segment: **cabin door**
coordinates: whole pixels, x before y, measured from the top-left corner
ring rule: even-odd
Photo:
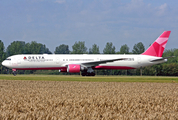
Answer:
[[[138,65],[141,66],[141,57],[136,58],[138,59]]]
[[[59,57],[56,57],[56,64],[59,64],[59,59],[60,61]]]

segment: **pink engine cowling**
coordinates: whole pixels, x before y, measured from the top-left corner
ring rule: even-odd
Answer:
[[[67,72],[72,73],[79,73],[81,69],[80,65],[76,64],[69,64],[67,68]]]

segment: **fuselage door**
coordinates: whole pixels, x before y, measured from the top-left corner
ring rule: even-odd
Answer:
[[[60,59],[58,58],[60,57],[56,57],[56,64],[59,64]]]
[[[141,57],[138,57],[138,65],[141,65]]]

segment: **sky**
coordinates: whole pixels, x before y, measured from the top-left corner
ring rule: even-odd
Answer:
[[[129,46],[130,50],[128,51],[132,51],[134,45],[139,42],[143,43],[146,49],[151,44],[160,36],[162,32],[167,30],[171,30],[171,34],[168,42],[165,49],[171,49],[178,48],[178,10],[177,6],[178,2],[177,0],[0,0],[0,40],[2,40],[6,48],[14,41],[23,41],[28,42],[35,41],[39,43],[45,44],[47,48],[49,48],[51,52],[54,52],[56,47],[62,44],[69,45],[69,49],[72,50],[72,46],[76,42],[80,41],[84,41],[87,48],[91,48],[93,44],[98,44],[101,54],[107,42],[112,42],[115,47],[116,47],[116,51],[119,51],[121,46],[125,44]]]

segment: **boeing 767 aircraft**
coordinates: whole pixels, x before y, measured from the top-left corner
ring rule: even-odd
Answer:
[[[82,72],[82,76],[93,76],[95,75],[94,70],[103,69],[134,69],[138,68],[152,65],[162,63],[167,61],[167,58],[163,58],[162,55],[169,37],[171,31],[164,31],[155,41],[144,53],[138,55],[134,55],[128,54],[130,55],[110,54],[79,54],[72,55],[70,54],[28,54],[14,55],[9,57],[5,60],[2,63],[2,65],[7,67],[13,70],[13,74],[16,75],[16,70],[59,70],[59,72],[79,73],[80,71]]]

